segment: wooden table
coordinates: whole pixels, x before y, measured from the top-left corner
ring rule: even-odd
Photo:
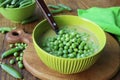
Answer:
[[[55,5],[59,3],[61,3],[71,7],[72,9],[72,11],[70,12],[64,12],[59,14],[68,14],[77,15],[77,10],[78,8],[85,9],[95,6],[100,7],[107,7],[114,6],[118,6],[120,5],[120,1],[118,0],[111,0],[113,1],[109,0],[45,0],[46,2],[46,4],[55,4]],[[40,12],[37,8],[36,10],[36,14],[37,12],[36,16],[37,14],[40,18],[38,22],[37,20],[36,22],[25,25],[21,25],[21,24],[14,23],[6,19],[1,15],[0,16],[0,26],[14,26],[12,27],[16,26],[18,28],[19,28],[23,29],[26,33],[30,33],[31,35],[33,28],[34,30],[35,25],[45,17],[42,17],[41,10]],[[21,70],[22,69],[18,69],[18,68],[15,64],[14,67],[21,72],[24,77],[25,80],[40,80],[35,77],[25,69]],[[1,34],[0,32],[0,54],[1,56],[2,52],[8,49],[8,43],[7,45],[5,41],[4,43],[4,38],[5,34]],[[0,80],[18,80],[10,76],[6,73],[0,68]],[[120,80],[120,71],[118,71],[118,73],[114,76],[112,80]],[[9,59],[10,58],[8,58],[3,61],[7,63],[8,63]],[[58,13],[57,15],[59,15]]]

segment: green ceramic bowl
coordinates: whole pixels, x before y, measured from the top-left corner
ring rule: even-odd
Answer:
[[[98,48],[96,52],[91,55],[87,57],[77,59],[76,57],[76,59],[72,59],[57,57],[48,53],[41,48],[40,43],[40,38],[41,40],[43,35],[44,37],[44,34],[49,32],[50,30],[53,32],[48,35],[48,36],[55,35],[54,33],[55,32],[51,30],[49,23],[45,20],[41,21],[34,29],[32,36],[35,49],[39,57],[43,62],[46,65],[53,70],[54,70],[61,73],[66,74],[71,74],[81,72],[91,67],[97,60],[102,52],[103,49],[106,43],[106,36],[104,32],[99,26],[88,20],[81,18],[77,16],[67,15],[63,15],[59,16],[55,16],[54,18],[57,23],[60,29],[60,27],[68,26],[70,28],[74,28],[72,27],[76,26],[78,27],[74,27],[78,30],[83,31],[83,32],[87,30],[88,34],[92,35],[91,36],[91,39],[92,37],[95,43],[96,41],[96,45],[97,45],[99,46],[95,48]],[[39,64],[38,66],[40,66]],[[96,38],[93,38],[94,37]]]
[[[34,0],[33,1],[33,3],[27,6],[19,8],[0,8],[0,13],[7,19],[12,21],[13,22],[19,23],[25,19],[26,19],[33,15],[33,14],[35,10],[36,5],[36,1]]]

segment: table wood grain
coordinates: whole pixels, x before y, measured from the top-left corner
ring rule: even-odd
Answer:
[[[107,7],[118,6],[120,5],[120,1],[118,0],[45,0],[46,4],[49,5],[47,4],[52,4],[56,5],[60,3],[63,4],[64,4],[71,7],[73,9],[71,10],[73,11],[69,12],[66,11],[59,14],[55,14],[58,15],[65,14],[76,15],[77,15],[77,10],[78,8],[85,9],[93,7]],[[36,10],[35,14],[39,17],[39,20],[35,22],[25,25],[17,24],[19,23],[14,23],[6,19],[1,15],[0,16],[0,27],[6,26],[15,27],[22,29],[27,33],[30,33],[31,34],[35,26],[43,19],[44,19],[43,14],[42,16],[41,9],[40,11],[37,7],[36,9]],[[22,70],[17,67],[17,65],[13,65],[17,70],[21,72],[21,73],[24,77],[24,80],[40,80],[38,79],[31,74],[25,69],[22,69]],[[8,49],[8,45],[5,40],[5,34],[1,34],[0,32],[0,57],[2,53]],[[0,68],[0,80],[18,80],[12,77],[8,74],[5,72]],[[111,79],[113,80],[120,80],[120,71],[118,71],[116,75]],[[9,63],[9,59],[11,58],[6,58],[8,59],[4,59],[3,62],[8,63]]]

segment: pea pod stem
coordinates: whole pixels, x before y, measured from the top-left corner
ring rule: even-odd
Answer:
[[[20,79],[22,78],[22,76],[16,69],[12,67],[7,64],[3,63],[0,63],[1,68],[9,74],[15,78]]]

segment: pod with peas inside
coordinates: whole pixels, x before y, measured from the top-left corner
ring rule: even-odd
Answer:
[[[0,13],[7,19],[13,22],[20,23],[24,20],[32,16],[35,10],[36,6],[36,1],[34,0],[1,0],[0,3]]]
[[[99,26],[92,22],[86,19],[81,18],[77,16],[69,15],[62,15],[60,16],[55,16],[54,18],[60,29],[57,35],[55,33],[50,27],[50,26],[46,19],[42,21],[34,28],[32,36],[35,49],[39,57],[45,65],[54,70],[64,74],[71,74],[81,72],[89,68],[96,62],[105,46],[106,42],[106,37],[104,32]]]

